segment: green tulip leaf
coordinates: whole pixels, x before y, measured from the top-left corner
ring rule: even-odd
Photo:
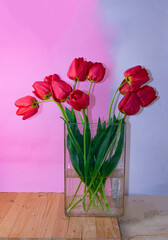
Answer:
[[[123,121],[119,124],[121,124],[120,135],[116,149],[112,157],[111,157],[106,161],[104,163],[101,170],[101,176],[106,177],[108,177],[110,175],[117,165],[120,159],[122,152],[124,144],[124,136],[125,126],[124,121],[120,120]]]
[[[82,160],[83,159],[79,158],[79,156],[71,140],[71,138],[69,134],[67,136],[67,148],[69,152],[70,157],[72,165],[79,176],[82,177],[84,176],[83,171],[84,173],[84,167],[81,166]]]
[[[68,120],[69,123],[76,123],[77,122],[76,119],[76,117],[73,109],[73,107],[71,111],[66,107],[65,106],[65,110]]]
[[[94,169],[93,176],[96,176],[100,169],[102,165],[106,159],[108,152],[107,152],[109,147],[111,135],[112,127],[112,125],[109,125],[104,132],[103,139],[100,137],[103,141],[101,141],[101,145],[98,152],[95,163]]]
[[[91,166],[92,152],[92,142],[90,142],[90,144],[87,157],[86,162],[85,170],[84,171],[85,181],[86,185],[88,183],[89,171]]]

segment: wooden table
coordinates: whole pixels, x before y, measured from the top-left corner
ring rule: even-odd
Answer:
[[[168,196],[125,196],[125,212],[124,216],[120,217],[119,220],[122,237],[123,240],[168,240]]]
[[[21,239],[67,239],[110,239],[121,239],[118,222],[116,218],[92,217],[66,217],[64,214],[64,197],[63,193],[0,193],[0,239],[14,239],[12,240]]]

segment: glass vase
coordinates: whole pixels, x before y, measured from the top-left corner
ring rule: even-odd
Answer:
[[[125,154],[125,123],[120,121],[117,123],[82,123],[72,123],[64,124],[64,184],[65,206],[65,216],[103,216],[110,217],[115,216],[117,217],[123,215],[124,207],[124,188],[125,160],[124,161]]]

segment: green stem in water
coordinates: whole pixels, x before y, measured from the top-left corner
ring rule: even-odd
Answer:
[[[109,214],[111,213],[109,205],[106,198],[104,187],[103,183],[102,186],[103,200],[104,200],[107,211]]]
[[[96,176],[94,176],[92,180],[91,181],[91,182],[88,187],[87,190],[83,196],[70,207],[67,211],[67,212],[71,212],[69,211],[76,206],[79,202],[83,200],[83,199],[87,194],[90,190],[92,186],[92,185],[94,182],[96,178]]]
[[[93,211],[95,206],[98,212],[100,211],[99,208],[99,207],[95,198],[95,196],[92,202]],[[93,196],[93,193],[91,189],[90,191]],[[91,198],[89,201],[90,203]]]
[[[87,213],[89,209],[94,198],[95,198],[95,194],[96,195],[101,184],[102,184],[103,178],[100,180],[100,182],[97,187],[95,191],[92,195],[92,197],[90,201],[87,209],[86,211]]]
[[[97,192],[96,195],[96,196],[100,205],[102,209],[102,211],[104,211],[104,207],[103,206],[102,201],[99,196]]]
[[[86,210],[85,207],[85,201],[86,203],[85,196],[82,201],[83,202],[83,206],[84,212]],[[84,192],[85,194],[86,191],[86,185],[85,183]]]
[[[74,195],[69,205],[69,208],[71,206],[75,198],[80,187],[82,183],[82,180],[81,180]]]
[[[115,92],[111,101],[110,107],[109,110],[109,115],[108,124],[110,121],[111,115],[112,107],[115,97],[118,91],[121,87],[127,83],[127,81],[124,82],[124,83],[119,86]]]

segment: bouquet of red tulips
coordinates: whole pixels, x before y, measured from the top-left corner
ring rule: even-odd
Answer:
[[[16,114],[23,116],[22,120],[24,120],[32,116],[38,112],[39,104],[50,101],[55,102],[61,110],[62,118],[66,124],[68,133],[66,140],[70,158],[73,167],[80,179],[80,182],[68,207],[67,212],[74,208],[79,202],[83,201],[83,209],[86,213],[92,204],[98,211],[100,206],[103,211],[104,205],[108,213],[110,213],[110,208],[105,195],[105,185],[108,177],[116,167],[120,159],[124,143],[124,137],[125,119],[127,115],[133,115],[137,113],[141,107],[145,107],[152,103],[157,97],[156,92],[151,86],[145,85],[150,79],[147,70],[139,65],[126,70],[124,74],[124,79],[115,92],[110,105],[108,118],[107,122],[101,122],[100,117],[98,120],[96,135],[93,137],[90,130],[90,126],[88,110],[90,99],[90,93],[92,85],[101,82],[105,74],[105,69],[102,63],[94,63],[86,61],[82,58],[75,58],[72,62],[66,75],[75,82],[73,88],[56,74],[51,75],[44,78],[44,81],[36,81],[33,85],[34,90],[33,92],[35,96],[42,100],[38,101],[34,96],[26,96],[17,100],[15,104],[18,108]],[[124,96],[119,103],[118,108],[119,112],[116,118],[116,115],[111,116],[112,108],[117,92],[124,95]],[[90,86],[87,93],[85,93],[77,88],[78,82],[85,81],[90,80]],[[84,184],[84,191],[82,196],[75,202],[75,198],[82,183]],[[80,120],[83,127],[83,132],[81,132],[76,124],[77,122],[76,114],[78,114]],[[85,199],[88,194],[89,196],[89,201],[86,208]],[[64,106],[65,102],[70,105],[70,109]]]

